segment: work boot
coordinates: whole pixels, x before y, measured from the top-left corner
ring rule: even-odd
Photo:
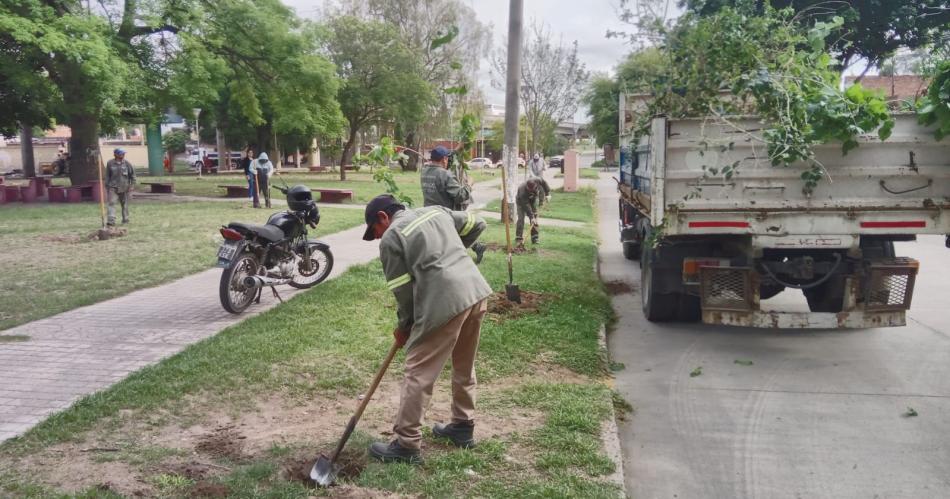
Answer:
[[[487,247],[486,245],[480,242],[475,242],[472,246],[472,248],[475,253],[475,261],[476,265],[480,264],[482,260]]]
[[[389,443],[381,442],[374,442],[369,448],[369,452],[371,456],[383,462],[403,462],[411,464],[422,464],[423,460],[420,450],[403,447],[396,439]]]
[[[469,422],[467,423],[453,423],[446,425],[438,423],[434,425],[432,430],[434,435],[440,437],[448,439],[456,446],[462,448],[471,448],[475,446],[475,441],[473,436],[474,430],[474,423]]]

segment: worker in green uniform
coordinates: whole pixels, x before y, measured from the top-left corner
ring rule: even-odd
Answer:
[[[485,229],[485,221],[471,213],[435,206],[408,210],[391,195],[380,195],[368,204],[365,213],[367,228],[363,240],[380,239],[380,257],[388,287],[396,297],[398,325],[393,333],[397,343],[406,347],[405,374],[393,430],[395,437],[391,442],[377,442],[370,445],[369,454],[383,461],[421,462],[420,446],[423,414],[431,396],[434,384],[448,359],[452,358],[452,420],[449,425],[435,424],[433,434],[448,439],[460,448],[474,446],[475,375],[474,364],[482,321],[487,309],[487,298],[493,291],[466,252]]]
[[[517,215],[516,232],[516,244],[518,248],[524,249],[524,230],[525,218],[527,217],[531,226],[530,231],[532,244],[537,244],[539,240],[538,207],[540,200],[548,195],[544,188],[544,184],[536,177],[532,177],[518,187],[516,198]]]
[[[421,176],[421,184],[425,206],[442,206],[451,210],[465,211],[471,202],[471,187],[460,182],[449,168],[449,159],[452,152],[441,145],[434,148],[430,153],[430,162],[424,166]],[[477,264],[481,263],[486,248],[484,244],[477,242],[471,246],[476,255],[475,260]]]

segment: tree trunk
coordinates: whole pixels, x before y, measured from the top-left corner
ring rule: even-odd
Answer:
[[[410,149],[406,151],[407,159],[403,162],[402,167],[403,171],[417,171],[419,162],[418,144],[416,144],[417,136],[416,132],[414,130],[407,133],[405,139],[405,146]]]
[[[216,141],[218,152],[218,172],[220,173],[231,169],[230,160],[230,155],[225,140],[224,135],[220,127],[216,127]]]
[[[342,150],[340,168],[340,177],[341,181],[345,181],[346,177],[345,173],[347,165],[351,164],[353,153],[353,146],[356,141],[358,132],[358,128],[352,127],[350,131],[348,138]]]
[[[32,126],[25,123],[21,123],[21,155],[23,172],[25,177],[36,177],[36,166],[34,156],[33,139]]]
[[[98,136],[99,126],[98,119],[92,113],[76,113],[67,121],[71,129],[71,137],[69,141],[70,159],[70,178],[73,186],[92,181],[99,181],[99,160],[98,156],[99,152]]]

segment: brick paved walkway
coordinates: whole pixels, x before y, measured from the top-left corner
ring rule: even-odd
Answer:
[[[279,303],[266,289],[260,304],[237,316],[225,312],[219,303],[218,288],[221,269],[211,269],[155,288],[140,290],[124,296],[43,319],[0,332],[0,338],[22,339],[26,341],[0,341],[0,442],[21,434],[51,414],[66,408],[82,397],[108,387],[135,371],[171,355],[234,324],[267,310]],[[353,265],[368,262],[379,256],[377,245],[364,242],[361,237],[364,230],[362,226],[327,236],[317,233],[317,237],[327,242],[334,253],[335,263],[331,278],[337,276]],[[499,179],[476,184],[474,195],[477,208],[501,195]],[[285,300],[300,292],[288,287],[278,290]],[[552,188],[562,185],[560,180],[551,179]]]

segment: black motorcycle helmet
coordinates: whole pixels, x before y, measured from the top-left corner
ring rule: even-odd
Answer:
[[[288,189],[286,197],[288,206],[291,211],[303,213],[306,221],[315,225],[319,222],[320,217],[318,208],[313,199],[310,189],[302,185],[297,185]]]

